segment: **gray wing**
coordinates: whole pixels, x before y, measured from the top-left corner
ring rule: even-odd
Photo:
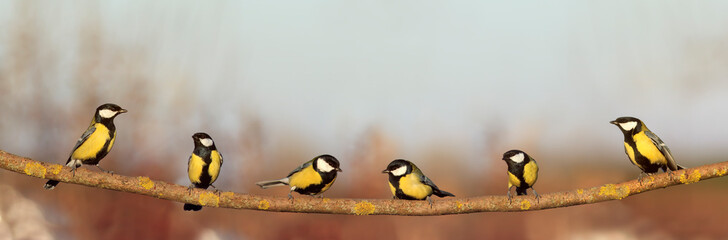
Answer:
[[[419,169],[415,169],[416,174],[419,174],[420,181],[424,184],[430,186],[434,188],[438,188],[434,183],[433,181],[432,181],[422,173]]]
[[[434,182],[424,175],[420,170],[416,168],[413,172],[414,174],[419,173],[419,178],[422,183],[431,187],[433,191],[432,194],[433,194],[439,197],[452,196],[456,196],[453,194],[442,190],[434,184]]]
[[[95,125],[91,125],[82,135],[77,142],[73,148],[73,149],[71,153],[72,155],[74,150],[75,151],[79,146],[85,142],[92,133],[96,131]]]
[[[311,165],[312,165],[313,161],[314,160],[311,160],[301,165],[292,171],[286,176],[289,177],[298,172]]]
[[[421,181],[421,182],[434,188],[440,189],[430,180],[430,179],[423,175],[422,174]]]
[[[649,137],[653,143],[662,153],[665,156],[667,163],[668,168],[673,171],[677,170],[683,168],[681,167],[679,168],[675,161],[674,160],[669,149],[665,143],[655,134],[652,132],[648,130],[649,131],[645,131],[645,135]]]

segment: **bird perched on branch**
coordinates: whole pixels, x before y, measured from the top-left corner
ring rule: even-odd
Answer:
[[[84,164],[87,165],[94,165],[102,171],[108,173],[113,173],[113,172],[105,170],[98,165],[100,160],[104,158],[110,151],[114,143],[116,135],[116,129],[113,121],[116,116],[127,111],[115,104],[108,103],[100,106],[96,109],[94,116],[90,125],[78,140],[73,149],[65,165],[71,167],[71,171],[75,174],[76,169]],[[53,189],[60,182],[53,180],[49,180],[44,186],[45,189]]]
[[[533,158],[521,150],[510,150],[503,154],[503,160],[507,163],[508,169],[507,171],[509,179],[508,184],[508,190],[507,195],[510,201],[512,197],[511,194],[511,189],[515,186],[517,195],[527,195],[527,190],[531,188],[537,200],[541,197],[539,196],[533,187],[538,177],[538,166]]]
[[[618,127],[624,135],[624,143],[625,151],[632,163],[640,168],[645,173],[649,175],[655,173],[661,168],[665,173],[668,169],[671,171],[679,170],[684,168],[676,164],[669,149],[663,141],[658,136],[648,129],[642,121],[633,117],[621,117],[610,122]]]
[[[389,177],[389,185],[394,199],[417,200],[427,200],[432,207],[431,195],[435,195],[439,197],[454,196],[453,194],[439,189],[429,178],[425,176],[415,164],[409,161],[401,159],[393,160],[382,173],[387,173]]]
[[[288,196],[289,199],[293,199],[292,192],[295,191],[303,195],[321,195],[323,198],[323,193],[331,187],[337,176],[337,172],[342,172],[339,161],[334,156],[324,154],[317,157],[303,164],[291,172],[284,178],[276,180],[258,182],[255,184],[261,187],[261,188],[266,189],[271,187],[287,185],[291,186]]]
[[[215,182],[219,175],[220,169],[223,163],[223,158],[217,149],[213,140],[207,133],[200,132],[193,135],[194,149],[188,161],[188,176],[192,184],[189,186],[189,190],[196,188],[206,189],[210,186],[215,187],[211,184]],[[198,211],[202,209],[202,206],[193,204],[185,203],[183,209],[186,211]]]

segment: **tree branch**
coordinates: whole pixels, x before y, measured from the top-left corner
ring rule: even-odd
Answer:
[[[728,161],[667,173],[658,174],[644,177],[641,183],[636,180],[570,191],[542,194],[538,202],[533,196],[516,196],[510,204],[507,196],[490,196],[438,199],[430,206],[427,201],[417,201],[382,199],[323,199],[300,196],[291,201],[285,196],[266,196],[226,192],[215,193],[209,190],[194,189],[190,192],[187,187],[151,179],[147,177],[132,177],[78,169],[74,178],[69,168],[61,165],[41,162],[11,154],[0,150],[0,167],[12,171],[35,177],[56,180],[62,182],[137,194],[184,203],[198,204],[209,207],[257,210],[264,211],[360,215],[396,215],[419,216],[441,215],[488,212],[529,211],[589,204],[620,199],[633,195],[649,191],[681,184],[688,184],[712,178],[725,176],[728,171]],[[40,184],[37,189],[42,189]]]

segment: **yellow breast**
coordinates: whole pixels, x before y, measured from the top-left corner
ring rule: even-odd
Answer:
[[[429,186],[422,183],[419,178],[414,174],[409,174],[400,178],[399,186],[403,193],[414,198],[419,199],[424,199],[432,194],[432,188]]]
[[[650,138],[642,132],[641,132],[633,136],[634,142],[635,140],[637,150],[640,154],[647,158],[651,163],[655,163],[666,164],[666,158],[659,149],[655,146]],[[631,157],[632,160],[635,157]]]
[[[211,161],[210,165],[208,169],[208,172],[211,177],[211,183],[215,182],[219,175],[220,170],[222,162],[222,158],[218,151],[214,149],[211,153]]]
[[[524,176],[523,176],[526,183],[530,186],[532,186],[536,181],[538,177],[538,167],[535,161],[529,161],[524,167]]]
[[[316,184],[320,184],[322,181],[320,174],[313,169],[313,165],[309,165],[309,166],[294,174],[289,177],[289,185],[298,188],[305,188],[311,185]]]
[[[334,177],[331,182],[327,183],[322,189],[321,192],[323,192],[327,190],[331,187],[334,182],[336,178],[337,177]]]
[[[95,130],[78,148],[73,151],[71,158],[81,160],[91,159],[95,157],[104,147],[105,143],[110,140],[109,129],[102,124],[95,123]]]
[[[191,182],[194,183],[199,183],[201,182],[200,177],[202,173],[202,170],[205,165],[205,163],[202,158],[194,154],[192,154],[189,161],[188,168],[188,176]]]
[[[111,137],[110,142],[107,148],[107,152],[111,152],[110,151],[112,148],[115,142],[116,132],[114,132]]]
[[[517,176],[514,175],[510,172],[508,172],[509,179],[508,184],[509,189],[513,186],[520,186],[520,181]]]
[[[628,143],[624,143],[625,151],[627,154],[630,160],[633,164],[638,165],[636,161],[635,162],[634,150]]]

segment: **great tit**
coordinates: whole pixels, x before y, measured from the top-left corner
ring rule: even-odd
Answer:
[[[188,161],[188,176],[192,184],[188,189],[197,188],[206,189],[210,186],[215,187],[211,184],[215,182],[219,175],[220,169],[223,163],[223,158],[217,149],[212,139],[208,134],[201,132],[193,134],[194,149]],[[183,208],[186,211],[198,211],[202,209],[202,206],[186,203]]]
[[[531,188],[537,200],[541,197],[539,196],[533,187],[538,177],[538,167],[535,160],[521,150],[510,150],[503,154],[503,160],[507,163],[508,169],[507,171],[509,179],[508,184],[508,190],[507,195],[510,201],[512,197],[511,194],[511,189],[515,186],[517,195],[527,195],[527,190]]]
[[[99,161],[105,157],[111,149],[114,143],[116,135],[116,129],[113,121],[116,116],[127,111],[115,104],[108,103],[100,106],[96,109],[94,116],[90,125],[78,140],[75,145],[65,165],[70,167],[75,176],[75,170],[83,164],[88,165],[94,165],[102,171],[108,173],[113,173],[113,172],[105,170],[98,165]],[[48,180],[44,186],[45,189],[52,189],[60,182],[53,180]]]
[[[453,194],[439,189],[429,178],[425,176],[415,164],[409,161],[401,159],[393,160],[382,173],[387,173],[389,177],[389,185],[394,199],[417,200],[423,200],[427,199],[432,207],[432,200],[430,196],[433,194],[439,197],[454,196]]]
[[[645,124],[639,119],[632,117],[621,117],[609,122],[619,127],[624,136],[624,145],[625,151],[632,163],[640,168],[645,173],[649,175],[655,173],[661,168],[665,173],[668,169],[672,171],[683,169],[683,167],[676,164],[669,149],[666,145],[660,138],[647,128]]]
[[[289,199],[293,199],[292,192],[295,191],[303,195],[310,195],[312,196],[320,194],[323,198],[323,192],[329,189],[334,182],[337,176],[337,172],[342,172],[339,161],[334,156],[324,154],[317,157],[303,164],[291,172],[284,178],[276,180],[256,182],[256,184],[262,188],[266,189],[271,187],[287,185],[291,186],[288,196]]]

